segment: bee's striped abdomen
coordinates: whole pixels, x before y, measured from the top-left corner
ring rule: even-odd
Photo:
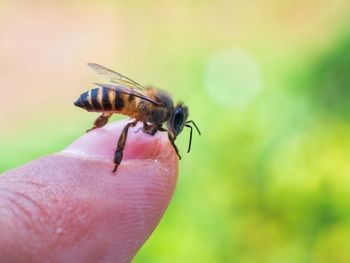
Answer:
[[[101,102],[102,100],[102,91],[99,91],[100,88],[95,88],[86,92],[82,93],[78,100],[73,105],[83,108],[88,111],[97,112],[103,111],[103,107],[102,109],[103,104]],[[101,95],[98,94],[100,94],[101,92]]]
[[[136,98],[132,95],[119,92],[115,90],[102,87],[97,87],[86,92],[82,94],[78,100],[74,104],[79,107],[83,108],[88,111],[97,112],[113,112],[127,115],[131,116],[136,110],[136,106],[137,102]]]
[[[118,92],[116,92],[115,95],[114,105],[115,109],[121,111],[124,107],[124,102],[122,94]]]
[[[102,99],[102,88],[95,88],[90,90],[90,97],[92,105],[95,111],[99,112],[99,111],[103,110]]]
[[[77,99],[74,103],[74,105],[85,109],[88,111],[93,111],[92,105],[91,104],[88,98],[89,96],[89,91],[82,93],[78,100]]]
[[[113,100],[113,96],[112,91],[105,88],[102,88],[102,105],[104,110],[108,111],[113,110],[113,106],[112,104]]]

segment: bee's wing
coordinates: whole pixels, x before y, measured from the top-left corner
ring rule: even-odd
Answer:
[[[110,80],[110,82],[114,83],[131,88],[136,88],[141,90],[145,90],[144,89],[140,84],[129,78],[121,74],[96,63],[88,63],[87,65],[98,74],[102,75]]]
[[[144,91],[138,90],[133,89],[128,87],[124,87],[119,85],[110,84],[94,83],[97,85],[101,87],[117,91],[121,93],[129,94],[147,101],[157,106],[161,106],[164,105],[156,101],[152,98],[146,95]]]

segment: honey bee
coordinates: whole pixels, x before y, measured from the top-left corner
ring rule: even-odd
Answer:
[[[144,87],[138,83],[127,77],[103,66],[93,63],[88,63],[88,66],[98,74],[108,78],[110,84],[96,83],[97,87],[83,93],[80,96],[73,104],[90,112],[101,112],[102,114],[96,119],[92,128],[86,131],[88,132],[94,129],[103,127],[107,123],[109,118],[114,114],[122,114],[130,117],[135,120],[126,124],[118,140],[117,147],[114,156],[114,162],[115,166],[112,172],[116,171],[122,160],[129,127],[133,127],[139,122],[143,123],[142,131],[147,134],[153,136],[159,131],[163,131],[168,133],[168,137],[179,159],[182,159],[174,142],[185,126],[190,128],[190,136],[188,149],[188,153],[191,148],[193,124],[199,135],[201,134],[195,122],[191,120],[187,120],[189,115],[188,109],[182,102],[175,105],[169,93],[162,90],[151,87]],[[162,126],[166,122],[166,129]]]

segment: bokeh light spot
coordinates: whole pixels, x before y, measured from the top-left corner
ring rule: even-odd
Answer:
[[[239,49],[229,49],[213,55],[208,64],[204,78],[204,83],[205,87],[213,99],[222,105],[231,107],[240,110],[244,109],[253,100],[254,100],[261,90],[262,86],[262,77],[259,65],[254,57]]]

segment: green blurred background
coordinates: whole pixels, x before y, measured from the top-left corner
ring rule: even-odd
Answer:
[[[96,62],[122,72],[144,84],[152,84],[170,91],[176,99],[184,100],[190,109],[191,118],[196,121],[203,134],[194,137],[192,152],[181,160],[178,184],[172,203],[156,231],[135,258],[135,262],[350,262],[350,4],[349,0],[279,1],[76,1],[2,1],[0,5],[0,86],[1,91],[0,114],[0,172],[15,167],[40,156],[59,151],[82,134],[90,126],[96,115],[87,113],[73,106],[72,102],[84,91],[91,88],[96,76],[85,66],[85,62]],[[189,132],[185,130],[178,139],[178,145],[183,154],[187,148]]]

